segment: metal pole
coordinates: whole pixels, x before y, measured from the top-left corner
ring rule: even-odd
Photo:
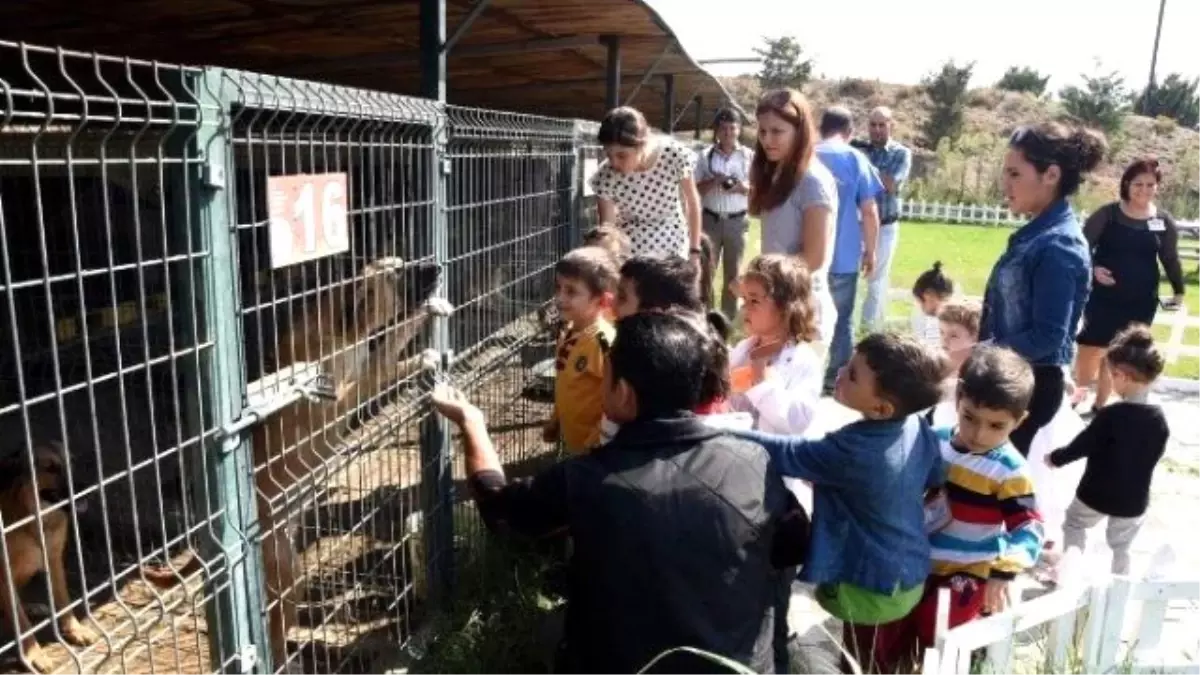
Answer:
[[[424,552],[430,605],[440,608],[450,597],[454,575],[454,506],[451,435],[445,419],[430,410],[420,423],[420,450],[422,466],[422,496]],[[447,151],[450,131],[444,105],[432,131],[432,146],[426,170],[430,172],[430,239],[435,260],[444,267],[448,260],[447,207],[447,185],[451,162]],[[422,94],[443,104],[446,102],[446,62],[444,46],[446,35],[446,0],[420,0],[420,35]],[[442,355],[442,365],[448,364],[451,346],[447,316],[434,316],[431,328],[431,347]],[[447,297],[444,285],[439,291],[440,297]],[[433,387],[433,378],[428,378],[427,386]]]
[[[700,95],[695,97],[696,104],[695,115],[694,138],[696,140],[701,140],[701,132],[703,125],[703,99]]]
[[[621,74],[620,51],[620,37],[613,35],[609,35],[602,38],[607,47],[606,76],[606,111],[620,106],[620,86]]]
[[[1166,0],[1160,0],[1160,6],[1150,68],[1148,85],[1143,95],[1143,100],[1142,104],[1143,112],[1147,112],[1146,107],[1149,102],[1149,97],[1153,88],[1155,87],[1157,58],[1159,50]]]
[[[675,120],[674,116],[675,100],[675,78],[673,74],[667,74],[663,76],[664,82],[664,108],[665,130],[668,134],[674,132]]]
[[[237,673],[272,672],[271,651],[262,616],[265,607],[263,563],[261,551],[251,440],[245,433],[217,438],[207,460],[195,466],[198,498],[208,502],[201,505],[204,514],[224,510],[206,531],[198,532],[198,546],[204,560],[226,560],[223,570],[218,564],[206,582],[213,599],[207,609],[214,669]],[[233,93],[221,91],[226,78],[220,69],[207,69],[199,76],[200,122],[192,151],[203,159],[202,171],[188,177],[195,198],[190,206],[210,254],[203,281],[205,323],[212,346],[201,373],[210,400],[213,422],[219,428],[241,417],[246,381],[239,324],[238,273],[233,234],[234,210],[229,191],[230,129],[228,115]]]

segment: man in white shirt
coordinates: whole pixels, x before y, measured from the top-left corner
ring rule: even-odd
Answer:
[[[741,129],[739,117],[733,109],[719,110],[714,119],[714,145],[699,154],[695,174],[696,184],[702,198],[704,232],[713,244],[713,265],[720,259],[723,272],[721,310],[730,319],[737,313],[737,299],[729,286],[737,276],[742,262],[748,225],[747,215],[750,167],[754,151],[738,142]]]

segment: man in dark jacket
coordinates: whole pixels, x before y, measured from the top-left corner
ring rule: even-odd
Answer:
[[[729,657],[761,673],[775,672],[772,645],[777,595],[791,580],[779,570],[799,562],[804,525],[792,531],[788,493],[761,446],[725,435],[688,412],[697,405],[707,358],[701,335],[685,319],[661,313],[643,313],[620,320],[603,381],[605,414],[621,428],[612,441],[586,455],[565,460],[528,480],[507,482],[487,432],[483,414],[452,389],[439,389],[433,397],[436,408],[461,429],[464,438],[466,470],[476,504],[489,529],[536,537],[566,532],[572,539],[562,665],[570,672],[634,673],[662,652],[685,645]],[[678,665],[691,673],[706,669],[699,662]]]

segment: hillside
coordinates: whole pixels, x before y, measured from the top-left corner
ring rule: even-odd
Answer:
[[[920,130],[928,115],[926,98],[919,86],[890,84],[855,78],[834,81],[812,81],[803,88],[815,108],[836,104],[847,106],[855,115],[857,128],[865,135],[866,116],[871,108],[884,104],[894,110],[896,137],[914,149],[914,174],[908,190],[911,197],[952,201],[994,203],[1000,198],[998,183],[1003,153],[1009,135],[1017,126],[1049,119],[1063,119],[1063,112],[1056,101],[983,87],[969,92],[964,131],[953,148],[927,148]],[[1110,160],[1092,176],[1079,197],[1080,207],[1087,209],[1115,198],[1122,169],[1135,157],[1155,156],[1164,164],[1166,174],[1161,202],[1181,217],[1195,218],[1200,207],[1200,134],[1165,118],[1153,119],[1130,114],[1121,132],[1110,138]],[[723,78],[723,83],[748,113],[753,112],[759,93],[759,84],[753,76]]]

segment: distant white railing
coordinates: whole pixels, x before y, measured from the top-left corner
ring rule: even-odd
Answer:
[[[906,221],[988,225],[1015,227],[1027,222],[1027,218],[1019,217],[1003,206],[937,202],[908,199],[900,199],[899,203],[900,219]],[[1177,221],[1177,225],[1188,235],[1195,237],[1200,233],[1200,221]],[[1087,216],[1084,212],[1076,212],[1081,220]]]
[[[948,629],[949,589],[943,589],[939,595],[938,628],[934,647],[926,650],[922,672],[927,674],[1012,673],[1013,649],[1016,635],[1035,630],[1045,631],[1045,653],[1037,672],[1140,673],[1200,673],[1200,664],[1195,653],[1176,655],[1166,652],[1161,644],[1162,630],[1169,604],[1187,602],[1194,607],[1200,600],[1200,581],[1134,581],[1121,577],[1108,577],[1090,585],[1063,588],[1018,605],[1007,611]],[[978,649],[986,649],[987,657],[982,669],[971,665],[971,652]],[[1138,617],[1134,631],[1126,631],[1127,618]]]

